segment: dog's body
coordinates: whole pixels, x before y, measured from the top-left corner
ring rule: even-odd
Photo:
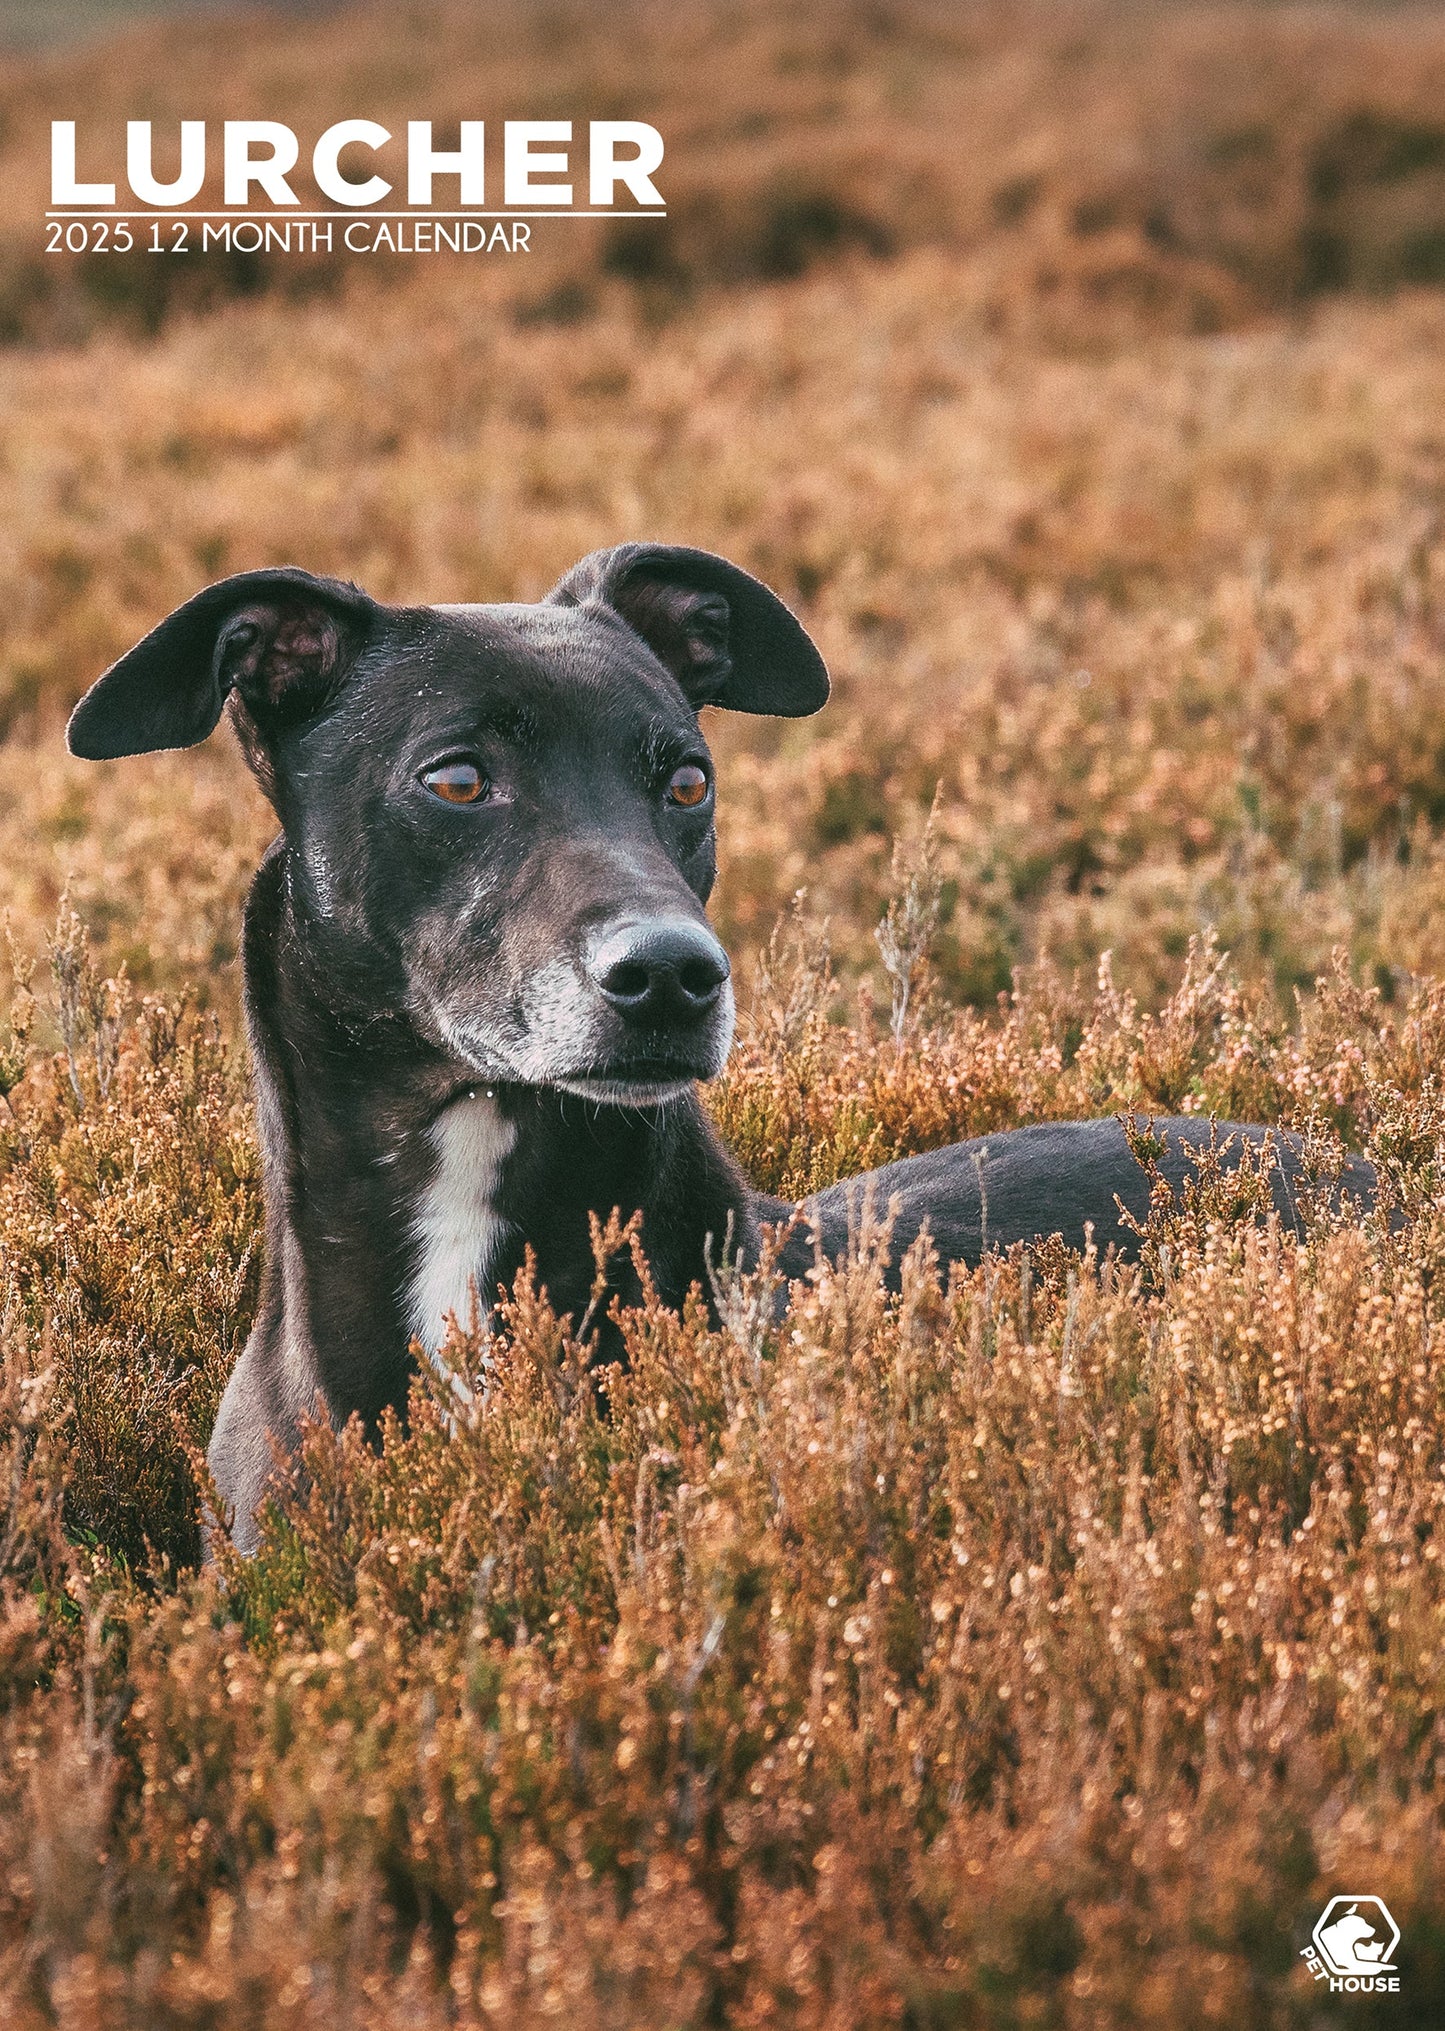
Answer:
[[[223,1399],[209,1460],[245,1550],[274,1460],[319,1402],[336,1421],[406,1408],[412,1342],[437,1350],[448,1326],[510,1284],[530,1250],[556,1310],[581,1315],[594,1282],[590,1216],[639,1214],[650,1272],[663,1299],[679,1304],[726,1243],[755,1258],[765,1223],[785,1223],[795,1209],[752,1191],[708,1121],[694,1083],[722,1069],[734,1020],[727,961],[703,913],[716,869],[711,764],[697,719],[702,705],[800,716],[826,700],[827,672],[800,625],[764,586],[706,553],[632,544],[585,560],[538,606],[396,609],[294,569],[245,573],[190,600],[99,680],[71,720],[71,747],[98,758],[190,744],[212,731],[229,697],[243,745],[283,824],[247,901],[244,964],[267,1214],[265,1282],[257,1322]],[[944,1258],[976,1261],[985,1245],[1049,1235],[1128,1246],[1116,1201],[1142,1216],[1149,1185],[1113,1121],[1044,1125],[953,1147],[871,1174],[878,1210],[896,1202],[895,1260],[926,1223]],[[817,1195],[780,1257],[789,1273],[845,1246],[868,1178]],[[1163,1170],[1177,1183],[1208,1123],[1171,1121]],[[1287,1217],[1297,1160],[1286,1141],[1274,1188]]]

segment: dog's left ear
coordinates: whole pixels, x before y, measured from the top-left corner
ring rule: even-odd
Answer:
[[[829,679],[823,659],[799,621],[767,586],[717,555],[689,548],[631,543],[590,554],[573,567],[547,597],[554,603],[581,606],[599,603],[610,608],[644,641],[675,678],[694,707],[709,705],[745,712],[798,718],[819,711],[829,696]]]

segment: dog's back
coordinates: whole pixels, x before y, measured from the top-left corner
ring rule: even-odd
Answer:
[[[1090,1238],[1101,1253],[1111,1248],[1126,1257],[1138,1254],[1140,1228],[1150,1212],[1151,1180],[1118,1119],[1050,1122],[978,1138],[903,1160],[832,1186],[806,1202],[809,1230],[790,1239],[783,1266],[796,1272],[811,1256],[814,1234],[828,1257],[845,1250],[869,1207],[875,1221],[892,1214],[889,1251],[894,1270],[925,1225],[943,1262],[978,1263],[988,1248],[1059,1235],[1070,1248],[1083,1249]],[[1225,1172],[1260,1157],[1274,1208],[1287,1227],[1299,1228],[1304,1187],[1300,1137],[1258,1126],[1177,1115],[1147,1125],[1163,1148],[1155,1159],[1156,1170],[1177,1196],[1200,1172],[1198,1157],[1212,1145]],[[1373,1204],[1376,1188],[1375,1170],[1360,1157],[1349,1157],[1333,1190]],[[767,1217],[776,1217],[777,1202],[767,1202]]]

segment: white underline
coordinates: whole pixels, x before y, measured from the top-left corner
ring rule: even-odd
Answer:
[[[326,211],[233,209],[220,211],[202,211],[186,209],[128,211],[113,207],[47,209],[45,216],[59,218],[91,218],[132,221],[150,219],[258,219],[279,223],[295,220],[355,221],[369,219],[432,220],[581,218],[666,218],[664,208],[639,208],[635,210],[556,208],[536,210],[474,208],[469,210],[441,212],[424,208],[401,211],[381,211],[365,208]]]

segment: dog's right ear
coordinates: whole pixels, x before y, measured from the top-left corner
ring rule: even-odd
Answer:
[[[263,740],[315,713],[336,693],[371,634],[379,608],[357,587],[288,566],[246,572],[212,585],[177,609],[102,675],[76,706],[66,731],[70,752],[88,759],[108,759],[197,744],[216,727],[229,692],[238,693]]]

